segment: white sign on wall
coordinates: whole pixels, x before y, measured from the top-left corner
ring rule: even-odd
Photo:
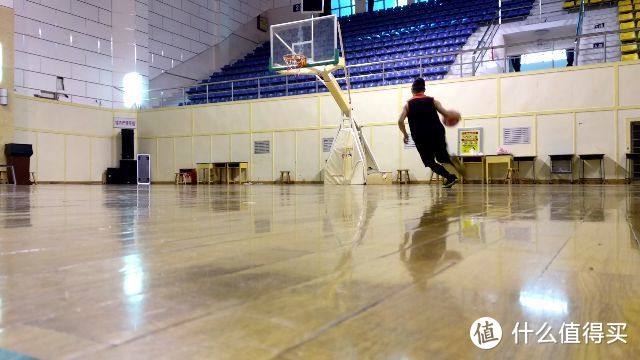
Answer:
[[[503,128],[503,145],[516,145],[531,144],[531,127],[515,127],[513,128]]]
[[[113,126],[114,128],[123,129],[136,129],[137,127],[137,119],[133,118],[124,118],[114,117],[113,120]]]

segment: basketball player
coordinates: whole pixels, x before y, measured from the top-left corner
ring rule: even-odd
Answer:
[[[451,188],[458,180],[457,176],[448,172],[441,164],[451,164],[461,175],[463,170],[456,157],[452,160],[447,151],[447,146],[445,138],[445,129],[439,118],[438,113],[446,117],[460,116],[455,111],[447,110],[435,99],[424,94],[425,90],[425,81],[421,78],[417,78],[412,85],[412,91],[413,97],[407,101],[399,118],[398,123],[399,128],[404,136],[404,144],[408,143],[409,136],[405,128],[404,120],[408,117],[409,127],[417,149],[425,166],[431,168],[431,170],[445,179],[443,186],[445,188]]]

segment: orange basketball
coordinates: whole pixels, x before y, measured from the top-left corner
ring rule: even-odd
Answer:
[[[461,119],[461,116],[459,112],[455,111],[451,111],[449,115],[451,116],[447,116],[443,117],[443,124],[448,127],[453,127],[457,125]]]

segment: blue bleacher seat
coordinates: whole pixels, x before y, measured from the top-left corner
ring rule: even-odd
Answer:
[[[456,54],[477,29],[493,19],[498,9],[498,1],[466,0],[450,0],[421,2],[374,12],[360,13],[339,18],[349,66],[387,61],[384,66],[380,63],[350,68],[353,88],[363,88],[394,84],[410,83],[421,72],[429,82],[442,79],[456,59]],[[222,67],[219,71],[186,90],[188,100],[180,106],[216,102],[231,101],[231,90],[233,86],[233,100],[245,100],[258,98],[258,86],[261,98],[314,93],[328,90],[309,76],[290,77],[286,79],[282,76],[257,80],[242,80],[254,78],[279,75],[268,71],[270,43],[263,43],[242,59]],[[502,1],[503,21],[528,15],[533,5],[533,0]],[[344,73],[336,73],[336,78],[344,77]],[[420,59],[407,59],[413,57],[423,57]],[[386,74],[383,83],[382,71]],[[346,86],[343,79],[340,86]],[[288,92],[285,86],[288,82]]]

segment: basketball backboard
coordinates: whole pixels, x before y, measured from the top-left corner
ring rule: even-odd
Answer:
[[[270,70],[275,71],[284,70],[289,68],[284,60],[285,55],[292,54],[303,54],[306,58],[306,67],[312,67],[316,66],[338,64],[339,60],[338,41],[337,18],[335,15],[320,17],[275,25],[271,26],[270,36],[271,46]]]

